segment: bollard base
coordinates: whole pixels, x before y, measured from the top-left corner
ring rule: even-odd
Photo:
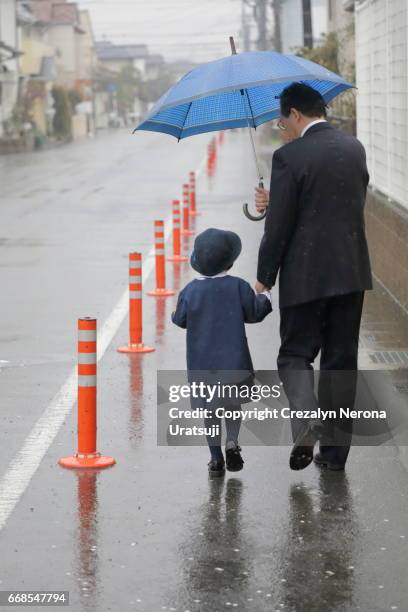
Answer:
[[[117,462],[113,457],[103,456],[99,453],[82,454],[78,453],[75,455],[61,458],[58,462],[62,467],[70,469],[103,469],[113,465]]]
[[[181,231],[180,229],[180,234],[183,235],[193,235],[196,233],[192,230],[190,230],[182,229]]]
[[[154,290],[146,292],[147,295],[155,297],[166,297],[175,295],[176,292],[173,290],[162,288],[157,288]]]
[[[128,345],[117,348],[117,351],[123,353],[144,353],[151,352],[155,351],[155,348],[147,346],[142,343],[137,343],[139,344],[128,344]]]
[[[166,257],[167,262],[168,261],[171,261],[176,263],[179,262],[184,262],[188,261],[188,257],[179,255],[174,255],[172,256]]]

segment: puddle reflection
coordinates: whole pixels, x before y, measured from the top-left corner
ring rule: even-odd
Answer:
[[[289,492],[289,522],[287,532],[287,538],[281,564],[284,569],[281,575],[282,591],[282,599],[285,609],[298,609],[301,601],[304,609],[310,612],[321,612],[323,602],[326,610],[354,609],[353,594],[354,588],[353,559],[354,543],[358,535],[358,527],[353,510],[348,480],[346,475],[322,470],[319,479],[319,485],[316,490],[299,484],[291,486]]]
[[[100,611],[99,600],[99,591],[98,587],[99,579],[98,546],[98,505],[97,484],[98,472],[90,470],[76,471],[77,482],[78,522],[76,533],[77,538],[76,547],[77,552],[76,569],[76,575],[80,594],[81,608],[84,612],[96,612]]]

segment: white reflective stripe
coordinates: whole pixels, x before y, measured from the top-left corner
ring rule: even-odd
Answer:
[[[78,375],[78,386],[83,387],[96,387],[97,377],[96,375]]]
[[[189,207],[189,203],[190,202],[186,201],[184,202],[183,203],[183,208],[187,208]]]
[[[141,299],[142,297],[142,291],[129,291],[129,298],[132,299]]]
[[[155,237],[155,244],[163,244],[164,242],[164,236],[160,236],[162,237]]]
[[[78,364],[96,364],[97,360],[97,354],[95,353],[85,353],[79,352],[78,355]]]
[[[175,222],[174,221],[173,226],[175,229],[179,229],[180,227],[180,222],[178,221],[179,222]]]
[[[82,342],[96,342],[97,337],[97,333],[96,330],[78,330],[78,340]]]
[[[133,284],[141,284],[142,282],[142,278],[141,276],[131,275],[129,277],[129,284],[135,285]]]
[[[138,269],[142,267],[142,263],[141,260],[130,260],[129,263],[129,267],[132,269]]]
[[[156,255],[164,255],[165,253],[164,248],[156,248]]]

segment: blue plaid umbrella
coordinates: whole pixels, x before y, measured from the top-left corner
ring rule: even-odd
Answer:
[[[256,127],[279,116],[279,97],[283,89],[293,82],[302,82],[312,87],[321,93],[326,103],[345,90],[354,87],[336,74],[313,62],[294,55],[287,55],[272,51],[261,51],[236,54],[198,66],[184,76],[161,97],[136,129],[167,133],[180,139],[202,133],[246,126]]]
[[[134,131],[143,130],[166,133],[175,137],[179,140],[197,134],[241,127],[255,128],[263,123],[280,116],[280,107],[279,98],[284,88],[294,82],[305,83],[321,93],[326,103],[345,90],[354,87],[337,74],[309,60],[293,55],[287,55],[272,51],[250,52],[236,54],[233,38],[229,37],[233,55],[201,65],[186,74],[161,97]],[[261,177],[251,130],[249,130],[254,156],[259,178],[259,186],[263,187],[263,181]],[[266,213],[255,217],[248,212],[248,206],[244,203],[244,212],[249,219],[256,220],[262,219]]]

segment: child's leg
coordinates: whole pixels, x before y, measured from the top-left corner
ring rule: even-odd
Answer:
[[[239,419],[225,418],[226,430],[226,445],[228,445],[228,442],[233,442],[238,446],[238,438],[241,424],[242,420],[242,416],[240,416]],[[235,412],[241,409],[241,406],[234,406],[233,409]]]
[[[219,436],[215,437],[208,435],[206,437],[209,448],[211,455],[211,459],[215,461],[223,461],[224,459],[221,447],[221,419],[215,415],[215,411],[212,411],[210,416],[204,419],[204,424],[207,429],[211,428],[218,425]]]
[[[244,462],[240,453],[240,448],[238,444],[238,437],[242,420],[241,413],[239,418],[225,418],[226,424],[227,437],[226,444],[226,466],[227,470],[235,472],[236,471],[240,471],[243,467]],[[233,406],[232,410],[236,413],[241,410],[241,406]]]

